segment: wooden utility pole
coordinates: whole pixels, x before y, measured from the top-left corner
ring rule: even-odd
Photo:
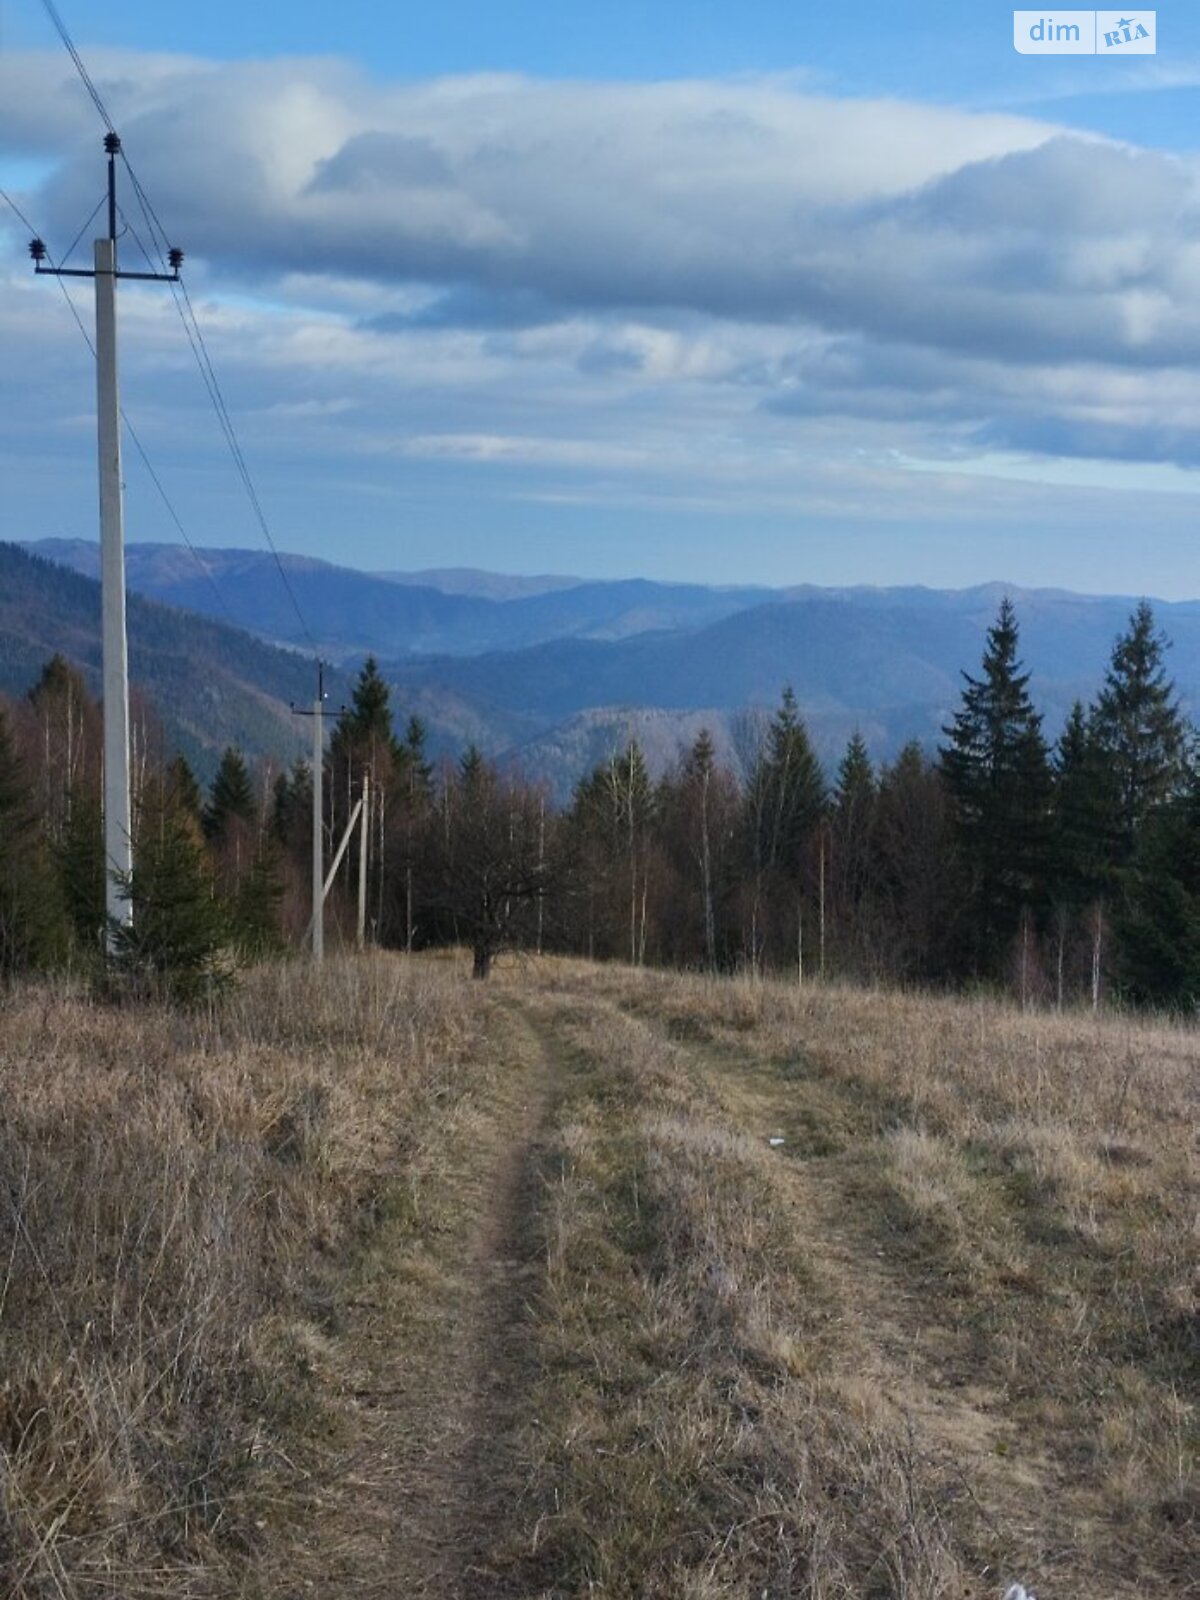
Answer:
[[[94,264],[92,270],[49,265],[45,243],[36,237],[29,246],[37,274],[92,278],[95,290],[97,410],[101,571],[103,723],[103,812],[106,883],[107,946],[111,955],[120,930],[133,924],[129,887],[133,867],[130,778],[128,666],[125,578],[123,492],[121,461],[121,414],[118,379],[116,289],[118,279],[177,282],[184,253],[174,248],[168,252],[169,272],[130,272],[119,270],[117,244],[116,160],[122,149],[119,136],[113,131],[103,137],[107,161],[107,234],[94,242]]]

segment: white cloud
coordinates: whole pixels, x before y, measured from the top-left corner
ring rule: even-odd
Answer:
[[[1028,506],[1034,486],[995,464],[1043,454],[1079,462],[1055,481],[1065,492],[1087,482],[1087,459],[1200,464],[1200,209],[1192,161],[1114,144],[1033,119],[887,101],[834,99],[779,81],[588,84],[482,77],[382,84],[338,61],[214,62],[108,53],[90,64],[171,237],[187,248],[197,308],[251,444],[299,482],[317,458],[355,472],[492,475],[529,500],[772,508],[828,518],[959,517],[968,494],[1000,516]],[[57,249],[77,230],[103,183],[99,138],[91,108],[62,57],[9,53],[0,58],[0,149],[46,179],[21,198]],[[56,291],[16,273],[0,315],[7,442],[57,428],[64,372],[79,392],[78,334],[48,310]],[[169,298],[155,290],[123,297],[128,391],[152,435],[200,466],[206,420]],[[1117,471],[1092,482],[1135,489],[1140,479]],[[126,193],[128,219],[142,231],[137,203]]]

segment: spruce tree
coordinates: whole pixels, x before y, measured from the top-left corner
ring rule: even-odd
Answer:
[[[829,876],[833,917],[838,932],[845,943],[856,933],[859,909],[870,885],[872,848],[878,788],[865,741],[857,730],[849,742],[838,769],[831,820]]]
[[[220,954],[228,939],[228,925],[217,897],[199,826],[169,780],[153,784],[144,798],[134,848],[134,869],[128,888],[133,914],[132,923],[114,931],[119,965],[150,993],[186,1000],[197,998],[225,976]]]
[[[1150,603],[1141,601],[1131,616],[1127,631],[1116,641],[1102,691],[1097,700],[1093,717],[1093,732],[1114,786],[1114,827],[1118,863],[1123,866],[1133,855],[1139,830],[1149,813],[1181,792],[1186,776],[1186,728],[1162,660],[1168,643],[1156,627]]]
[[[412,714],[408,721],[403,748],[410,797],[418,793],[428,797],[432,787],[433,768],[427,758],[427,727],[419,716]]]
[[[107,919],[107,872],[103,831],[103,815],[99,794],[85,787],[74,796],[61,839],[55,851],[63,900],[76,944],[85,955],[97,954],[101,950]]]
[[[979,679],[966,674],[961,707],[944,731],[951,742],[941,750],[942,770],[954,803],[956,834],[967,886],[977,970],[997,976],[1026,911],[1039,909],[1044,893],[1048,849],[1050,773],[1040,716],[1034,709],[1028,691],[1029,675],[1019,670],[1018,627],[1012,603],[1006,597],[989,631]]]
[[[1136,1002],[1195,1014],[1200,1006],[1200,774],[1194,772],[1187,792],[1160,806],[1146,818],[1139,832],[1115,921],[1118,989]]]
[[[351,702],[338,719],[330,743],[330,755],[333,793],[336,797],[358,780],[364,767],[370,770],[373,785],[386,785],[404,759],[404,749],[394,734],[389,685],[380,674],[375,658],[368,655],[352,691]]]
[[[421,840],[433,799],[433,768],[427,757],[427,731],[424,722],[414,714],[409,718],[404,739],[401,782],[397,786],[396,801],[388,804],[389,832],[391,847],[390,875],[396,886],[394,897],[387,894],[382,872],[378,896],[380,937],[397,939],[411,953],[416,939],[418,898],[422,892],[422,861]]]
[[[178,755],[169,763],[166,773],[166,782],[179,806],[198,823],[202,822],[204,811],[204,803],[200,786],[185,756]]]
[[[809,837],[824,815],[827,799],[824,778],[799,713],[791,685],[784,688],[781,704],[767,730],[766,749],[751,780],[755,824],[758,834],[756,856],[765,869],[794,881],[801,877]]]
[[[374,907],[376,934],[385,938],[391,899],[388,891],[398,864],[389,850],[390,834],[387,824],[403,791],[402,776],[408,761],[408,751],[395,736],[389,686],[380,673],[374,656],[367,656],[353,689],[349,706],[341,713],[330,740],[327,824],[338,837],[362,791],[364,774],[369,777],[370,816],[368,820],[370,877],[367,902]],[[346,882],[352,884],[357,880],[361,836],[356,832],[350,846]]]
[[[248,770],[240,751],[231,746],[226,748],[211,787],[203,818],[204,835],[214,844],[223,844],[229,836],[235,822],[240,822],[248,828],[254,828],[257,812],[253,788]]]
[[[286,850],[307,852],[311,847],[312,815],[312,768],[305,760],[297,759],[289,773],[279,773],[273,785],[270,831],[275,842]]]
[[[838,769],[835,790],[835,803],[838,810],[848,812],[859,809],[873,799],[875,791],[875,776],[867,747],[861,732],[856,730],[849,742]]]
[[[1108,897],[1113,887],[1115,856],[1112,773],[1081,702],[1075,701],[1055,750],[1052,764],[1053,786],[1051,812],[1050,880],[1052,898],[1058,907],[1075,912]]]

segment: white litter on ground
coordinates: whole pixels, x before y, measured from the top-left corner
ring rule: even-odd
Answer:
[[[1013,1583],[1006,1592],[1004,1600],[1038,1600],[1035,1594],[1025,1589],[1020,1583]]]
[[[777,1147],[785,1144],[785,1138],[781,1136],[770,1136],[768,1142],[771,1147]],[[1034,1597],[1030,1597],[1030,1600],[1034,1600]]]

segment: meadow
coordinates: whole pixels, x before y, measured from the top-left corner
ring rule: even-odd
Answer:
[[[504,962],[488,985],[470,982],[463,959],[375,956],[256,968],[208,1009],[104,1005],[64,983],[17,985],[0,1002],[0,1585],[15,1598],[97,1596],[641,1597],[983,1600],[1019,1583],[1044,1600],[1196,1593],[1196,1030],[1119,1016],[1022,1011],[1000,1002],[678,975],[551,959]]]

